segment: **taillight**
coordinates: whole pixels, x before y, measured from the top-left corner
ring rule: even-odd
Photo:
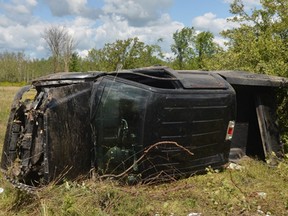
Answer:
[[[233,136],[235,124],[235,121],[229,121],[226,135],[226,140],[231,140]]]

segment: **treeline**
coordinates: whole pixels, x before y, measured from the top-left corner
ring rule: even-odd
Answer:
[[[0,82],[26,82],[26,83],[38,77],[46,74],[51,73],[52,68],[51,67],[51,62],[48,58],[48,60],[44,59],[34,59],[32,60],[28,58],[24,52],[16,52],[18,53],[10,52],[2,52],[4,53],[0,53]]]
[[[65,59],[54,55],[57,52],[51,52],[51,57],[47,59],[31,59],[23,52],[4,52],[0,53],[0,81],[19,82],[28,82],[40,76],[48,74],[56,71],[67,71],[67,64],[69,71],[89,71],[93,70],[108,71],[113,71],[121,68],[125,69],[149,66],[154,65],[166,65],[176,69],[224,70],[242,70],[266,74],[283,76],[288,77],[288,5],[287,0],[261,0],[262,7],[246,13],[244,9],[244,5],[241,0],[234,0],[230,7],[230,11],[235,17],[229,21],[240,24],[238,28],[222,31],[221,35],[227,39],[226,48],[224,49],[214,42],[214,35],[210,32],[205,32],[197,33],[193,27],[186,27],[173,33],[173,43],[171,46],[171,53],[170,57],[166,57],[161,48],[161,37],[156,44],[145,44],[136,37],[105,44],[103,48],[99,49],[94,48],[89,51],[88,56],[84,58],[79,56],[76,52],[71,52],[68,60],[66,55]],[[55,68],[55,60],[57,60],[57,70]]]
[[[100,71],[114,71],[118,69],[125,69],[142,67],[154,65],[166,65],[176,69],[214,69],[208,66],[214,65],[209,62],[219,53],[223,51],[220,46],[213,42],[214,37],[212,33],[208,32],[203,32],[197,34],[193,27],[187,27],[177,31],[172,35],[175,42],[171,47],[171,51],[175,56],[174,58],[166,57],[161,48],[162,39],[159,39],[156,44],[148,45],[138,39],[137,37],[124,40],[116,40],[115,42],[105,44],[103,48],[99,49],[94,48],[90,50],[85,58],[79,56],[76,52],[72,53],[69,63],[69,71],[73,72]],[[23,52],[13,53],[5,52],[0,54],[0,81],[17,82],[27,82],[45,74],[53,73],[55,64],[55,60],[53,56],[48,59],[31,59]],[[67,71],[66,66],[64,61],[57,61],[57,71]]]

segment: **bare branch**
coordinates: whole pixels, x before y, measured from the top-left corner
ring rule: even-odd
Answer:
[[[65,27],[61,26],[52,26],[44,30],[44,32],[43,36],[42,36],[47,43],[53,58],[54,66],[54,72],[56,72],[60,71],[60,64],[62,60],[64,61],[64,65],[65,69],[63,69],[67,72],[69,71],[69,67],[68,67],[73,51],[75,47],[75,42],[72,36],[68,34],[67,30]]]
[[[171,141],[160,141],[162,142],[158,142],[150,146],[145,150],[144,151],[143,155],[136,160],[130,167],[123,172],[117,175],[111,174],[104,175],[100,176],[101,179],[106,178],[118,178],[122,177],[128,173],[128,172],[132,170],[135,165],[136,164],[140,162],[151,150],[151,149],[156,148],[161,145],[165,145],[169,144],[170,145],[174,145],[178,147],[189,154],[190,156],[194,155],[190,150],[186,148],[181,145],[180,146],[177,142]]]

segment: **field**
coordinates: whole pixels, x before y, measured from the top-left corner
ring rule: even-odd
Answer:
[[[41,215],[45,216],[56,215],[132,215],[199,215],[203,216],[218,215],[288,215],[288,159],[279,162],[278,166],[274,167],[270,167],[266,163],[248,158],[244,158],[241,163],[240,169],[227,169],[221,172],[207,168],[207,173],[168,183],[155,185],[143,185],[129,186],[121,185],[115,181],[104,181],[88,179],[71,182],[67,181],[59,185],[52,184],[40,189],[33,194],[29,194],[18,190],[5,180],[4,175],[0,173],[0,188],[5,190],[1,193],[0,191],[0,215]],[[0,86],[0,148],[2,153],[2,148],[10,106],[18,87],[4,87]]]

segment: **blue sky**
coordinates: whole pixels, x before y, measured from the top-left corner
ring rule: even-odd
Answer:
[[[227,3],[222,0],[179,0],[175,0],[173,6],[170,11],[171,11],[171,17],[176,20],[182,20],[182,22],[186,25],[191,25],[191,21],[192,21],[194,17],[201,16],[206,13],[212,13],[217,15],[217,17],[221,18],[225,18],[229,16],[230,16],[229,9],[229,3]]]
[[[198,32],[203,31],[211,31],[215,36],[215,41],[223,46],[224,40],[218,33],[222,30],[235,27],[234,23],[228,23],[226,19],[232,15],[229,12],[229,5],[232,0],[0,0],[0,52],[7,51],[12,52],[24,51],[30,58],[45,58],[49,56],[49,51],[44,39],[42,37],[44,30],[53,25],[64,26],[77,42],[76,50],[81,56],[85,56],[91,48],[101,48],[106,43],[111,43],[118,39],[125,39],[133,37],[138,37],[142,41],[149,44],[156,43],[157,39],[162,38],[165,40],[160,45],[168,55],[170,51],[170,46],[173,41],[172,36],[175,31],[185,27],[189,27],[193,26]],[[259,5],[259,0],[242,0],[248,10]]]

